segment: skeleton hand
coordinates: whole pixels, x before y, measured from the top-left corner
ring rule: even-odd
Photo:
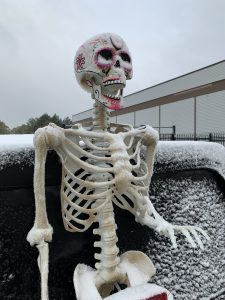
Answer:
[[[175,233],[181,232],[180,233],[184,234],[187,240],[192,246],[192,247],[196,247],[197,245],[202,249],[204,248],[201,240],[198,234],[199,233],[200,233],[208,240],[210,239],[209,238],[205,231],[200,228],[196,226],[185,226],[175,225],[171,224],[168,222],[162,217],[159,214],[155,209],[153,205],[148,197],[145,197],[145,202],[146,208],[145,215],[142,214],[142,218],[140,218],[140,216],[138,221],[154,229],[160,234],[162,234],[168,237],[171,241],[174,248],[177,248]]]
[[[48,228],[37,228],[34,226],[29,232],[27,236],[27,240],[30,244],[32,246],[36,244],[38,245],[41,244],[42,241],[50,242],[52,239],[53,230],[51,226],[49,224]]]
[[[194,247],[198,246],[202,249],[204,248],[203,244],[198,234],[199,233],[200,233],[208,240],[210,239],[209,238],[205,231],[200,228],[196,226],[185,226],[173,225],[166,221],[162,218],[160,216],[160,219],[155,229],[158,233],[162,234],[170,238],[171,241],[174,248],[177,248],[175,233],[180,232],[185,235],[186,238],[189,243]],[[197,245],[196,244],[197,241]]]

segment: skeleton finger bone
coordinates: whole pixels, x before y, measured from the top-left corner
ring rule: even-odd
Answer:
[[[189,242],[193,247],[196,247],[196,243],[194,242],[196,241],[198,245],[201,249],[205,249],[204,248],[203,244],[198,234],[199,231],[208,241],[209,239],[209,238],[205,231],[200,228],[196,226],[182,226],[174,225],[174,229],[183,233]],[[194,239],[192,238],[193,235]],[[191,235],[192,233],[192,236]],[[194,240],[195,238],[195,241]]]
[[[195,229],[191,229],[190,231],[194,237],[198,244],[201,249],[205,249],[204,248],[203,244],[197,233]]]

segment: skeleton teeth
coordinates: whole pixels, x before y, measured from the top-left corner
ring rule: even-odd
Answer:
[[[104,87],[105,86],[113,84],[122,84],[124,83],[120,80],[110,80],[103,83]]]
[[[105,94],[105,96],[111,99],[113,99],[120,100],[120,96],[111,95],[109,94]]]
[[[116,94],[117,97],[121,96],[120,95],[120,90],[118,90]]]

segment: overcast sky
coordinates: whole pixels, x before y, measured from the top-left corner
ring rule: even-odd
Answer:
[[[132,54],[134,73],[133,79],[129,81],[125,90],[126,95],[225,59],[225,0],[117,0],[111,1],[97,0],[0,0],[0,119],[12,128],[26,122],[31,117],[37,117],[46,112],[51,115],[55,113],[62,118],[92,108],[91,96],[79,87],[74,76],[73,65],[74,54],[79,46],[86,40],[96,34],[106,32],[112,32],[121,36],[126,42]]]

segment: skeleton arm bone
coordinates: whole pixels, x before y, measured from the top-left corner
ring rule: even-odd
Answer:
[[[51,226],[48,221],[46,209],[45,188],[45,166],[48,147],[46,141],[45,133],[46,128],[42,128],[37,130],[34,136],[35,156],[34,181],[35,208],[35,219],[33,227],[29,232],[27,236],[28,242],[32,245],[36,244],[40,244],[44,241],[51,241],[53,231]]]
[[[53,127],[55,126],[46,126],[48,127],[41,128],[36,131],[34,136],[35,156],[34,181],[35,210],[35,219],[33,227],[29,232],[27,236],[27,241],[32,245],[36,244],[39,252],[38,260],[38,264],[40,272],[41,278],[41,300],[48,300],[48,258],[49,252],[48,245],[47,241],[52,241],[52,236],[53,230],[51,226],[48,221],[46,208],[45,189],[45,167],[48,145],[55,149],[59,146],[61,139],[60,137],[61,131]]]
[[[175,233],[180,232],[184,234],[189,243],[195,248],[197,243],[201,249],[203,245],[198,235],[200,233],[207,239],[209,239],[206,233],[200,228],[196,226],[180,226],[171,224],[165,220],[158,214],[150,200],[148,196],[148,191],[152,176],[153,172],[153,168],[155,152],[156,147],[158,140],[158,133],[154,129],[147,125],[145,129],[140,128],[131,132],[132,134],[136,134],[140,139],[137,144],[135,152],[130,156],[133,157],[137,156],[137,163],[134,167],[134,169],[138,169],[140,166],[139,155],[139,151],[141,144],[145,145],[147,148],[146,155],[146,167],[147,169],[144,176],[137,176],[131,180],[139,185],[140,181],[148,180],[147,182],[145,181],[144,188],[147,188],[141,191],[140,187],[131,187],[128,191],[131,196],[131,201],[137,205],[135,210],[129,208],[123,207],[128,210],[135,215],[135,219],[143,225],[145,225],[170,238],[173,246],[175,249],[177,247]]]
[[[161,234],[163,234],[170,238],[174,248],[177,248],[175,233],[180,232],[184,234],[189,243],[194,247],[196,247],[196,243],[203,250],[203,245],[201,240],[198,235],[200,232],[208,241],[209,238],[205,231],[200,228],[196,226],[185,226],[175,225],[171,224],[165,220],[158,214],[153,205],[148,197],[144,197],[147,205],[147,212],[144,218],[144,222],[146,222],[150,225],[154,227],[155,230]],[[148,167],[149,181],[149,186],[151,181],[151,177],[153,173],[153,168],[155,152],[156,147],[158,140],[158,133],[153,129],[149,126],[146,127],[146,132],[142,139],[143,141],[143,145],[147,145],[146,158],[146,162]],[[148,219],[153,215],[155,220],[155,224],[152,223],[152,219]]]
[[[145,132],[142,138],[142,142],[145,147],[146,145],[146,161],[148,169],[148,173],[149,177],[148,179],[148,183],[150,186],[151,179],[153,172],[153,168],[154,162],[155,152],[159,137],[158,132],[151,127],[147,125],[145,131]]]

